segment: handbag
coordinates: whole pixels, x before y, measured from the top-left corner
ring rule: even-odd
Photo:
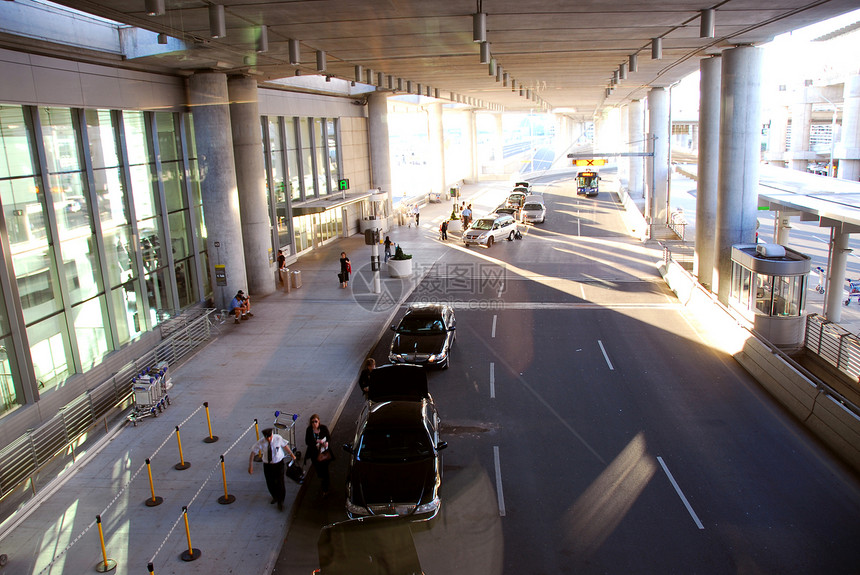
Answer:
[[[298,462],[298,460],[294,461],[290,461],[285,472],[286,476],[294,481],[299,484],[301,484],[303,480],[303,473],[302,466]]]
[[[317,462],[326,462],[330,460],[331,458],[331,454],[329,450],[326,450],[319,453],[316,458]]]
[[[344,282],[342,273],[340,272],[339,271],[337,275],[339,283],[343,283]]]
[[[347,273],[352,273],[351,264],[348,260],[346,263],[346,269]]]

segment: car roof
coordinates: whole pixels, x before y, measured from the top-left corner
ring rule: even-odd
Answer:
[[[539,195],[534,194],[526,197],[525,200],[526,203],[533,202],[539,203],[543,204],[544,202],[543,197]]]
[[[423,418],[424,405],[431,402],[425,399],[420,401],[404,400],[392,400],[375,403],[371,407],[366,420],[365,429],[379,427],[399,427],[403,428],[424,427]]]
[[[442,315],[447,307],[445,304],[433,303],[414,303],[409,306],[404,316],[407,315],[419,317],[436,317]]]
[[[422,366],[407,364],[385,365],[373,369],[370,374],[367,400],[375,402],[398,400],[405,401],[419,401],[430,397],[428,388],[426,372]]]

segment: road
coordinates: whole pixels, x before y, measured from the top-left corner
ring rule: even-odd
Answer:
[[[457,311],[457,339],[449,370],[429,373],[430,387],[443,419],[444,469],[441,513],[431,522],[412,524],[413,539],[427,575],[462,573],[474,575],[584,573],[853,573],[860,564],[860,483],[787,416],[732,358],[707,345],[706,328],[685,312],[654,269],[661,252],[626,237],[618,207],[605,192],[591,199],[576,197],[571,178],[541,183],[549,209],[547,223],[529,228],[522,241],[497,243],[491,249],[465,248],[455,243],[411,298],[452,302]],[[316,539],[323,524],[345,520],[343,489],[322,498],[317,481],[311,478],[296,501],[296,512],[275,573],[308,574],[316,565]],[[362,398],[356,390],[333,433],[336,443],[350,442]],[[348,456],[343,452],[333,466],[333,486],[342,485]],[[476,214],[499,203],[501,198],[490,195],[475,201]],[[385,363],[389,337],[383,337],[373,353],[378,363]]]

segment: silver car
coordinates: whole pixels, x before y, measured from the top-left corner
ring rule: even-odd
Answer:
[[[521,221],[525,223],[543,223],[546,218],[546,208],[543,203],[534,199],[529,199],[524,205],[521,212]]]
[[[492,246],[494,242],[506,239],[514,239],[517,230],[515,219],[510,215],[494,215],[478,219],[472,223],[463,235],[463,240],[466,246],[475,245],[484,245],[488,247]]]

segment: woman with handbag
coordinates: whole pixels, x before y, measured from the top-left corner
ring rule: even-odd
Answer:
[[[339,277],[341,284],[341,288],[344,289],[348,287],[349,277],[352,271],[350,261],[345,252],[342,252],[340,259],[340,270]]]
[[[329,490],[330,485],[329,464],[334,459],[332,450],[330,446],[331,436],[327,426],[321,424],[318,414],[313,414],[310,418],[310,423],[306,430],[305,441],[307,447],[305,457],[306,459],[310,459],[315,470],[321,482],[322,492],[323,496],[327,495]]]

